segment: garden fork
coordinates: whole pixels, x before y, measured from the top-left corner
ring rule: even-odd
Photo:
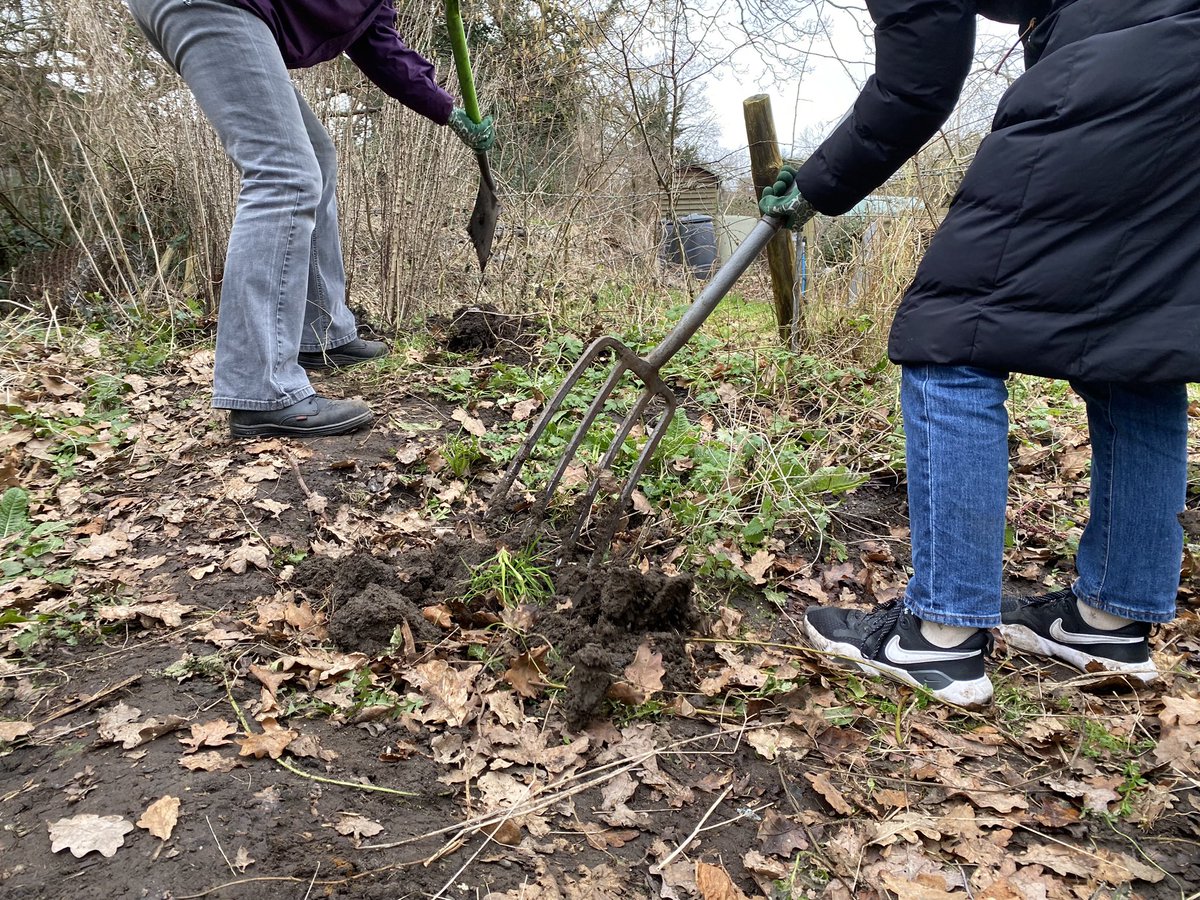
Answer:
[[[661,369],[691,338],[782,225],[783,219],[765,215],[696,298],[675,327],[645,358],[612,336],[601,337],[590,344],[554,395],[493,493],[490,504],[493,508],[505,498],[539,440],[582,375],[605,351],[612,351],[617,357],[616,365],[586,411],[535,506],[535,520],[544,513],[556,489],[589,430],[601,414],[606,402],[626,373],[630,372],[645,385],[642,393],[622,422],[601,460],[596,477],[591,482],[582,504],[582,511],[568,543],[573,544],[582,531],[602,482],[626,439],[656,397],[665,405],[662,415],[650,433],[622,489],[617,510],[623,509],[631,498],[639,480],[668,428],[678,404],[674,392],[660,377]]]

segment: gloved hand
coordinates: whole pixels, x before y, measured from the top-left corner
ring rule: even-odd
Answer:
[[[759,203],[760,212],[765,215],[784,219],[784,227],[797,231],[817,213],[812,206],[800,193],[794,182],[795,176],[794,170],[785,164],[780,170],[773,185],[763,189]]]
[[[464,109],[457,107],[452,110],[447,124],[469,149],[478,152],[486,152],[495,144],[495,134],[492,116],[485,116],[481,122],[477,123],[470,118]]]

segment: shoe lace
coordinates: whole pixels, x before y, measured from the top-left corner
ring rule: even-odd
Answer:
[[[1042,595],[1022,598],[1023,602],[1027,605],[1033,607],[1039,607],[1054,604],[1067,599],[1074,599],[1075,595],[1071,588],[1067,588]]]
[[[883,639],[893,631],[901,616],[905,611],[903,604],[898,598],[885,603],[872,612],[860,614],[863,616],[857,624],[864,634],[863,647],[869,657],[875,656]]]

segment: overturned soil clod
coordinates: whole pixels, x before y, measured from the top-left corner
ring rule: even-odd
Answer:
[[[445,347],[452,352],[460,353],[494,350],[501,341],[521,344],[523,337],[529,333],[529,324],[524,317],[505,314],[491,304],[479,306],[464,306],[454,311],[445,327]]]
[[[511,653],[549,643],[550,677],[556,682],[566,681],[567,689],[560,703],[569,727],[577,731],[602,712],[608,692],[644,642],[663,657],[664,689],[685,691],[693,684],[693,667],[685,648],[686,636],[701,624],[701,616],[692,597],[692,577],[640,571],[625,565],[591,566],[569,562],[551,572],[555,597],[533,611],[533,624]],[[477,597],[464,601],[473,569],[488,560],[495,551],[490,547],[447,534],[430,546],[409,550],[389,561],[358,553],[340,559],[312,558],[298,566],[292,584],[315,601],[327,604],[330,638],[342,651],[381,655],[389,651],[396,628],[406,622],[418,644],[438,641],[443,632],[424,617],[422,609],[445,603],[462,627],[476,627],[483,621],[497,622],[502,611],[493,597]],[[496,642],[511,641],[511,635],[498,631]]]

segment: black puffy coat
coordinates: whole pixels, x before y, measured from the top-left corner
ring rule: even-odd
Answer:
[[[1200,382],[1200,0],[1057,0],[1053,3],[956,0],[868,0],[877,28],[877,71],[850,115],[798,175],[799,187],[821,212],[839,214],[884,180],[928,139],[949,113],[970,63],[976,11],[1024,26],[1036,17],[1026,48],[1027,70],[1002,97],[989,135],[985,138],[894,319],[888,351],[894,363],[963,365],[1092,381],[1133,382]]]

